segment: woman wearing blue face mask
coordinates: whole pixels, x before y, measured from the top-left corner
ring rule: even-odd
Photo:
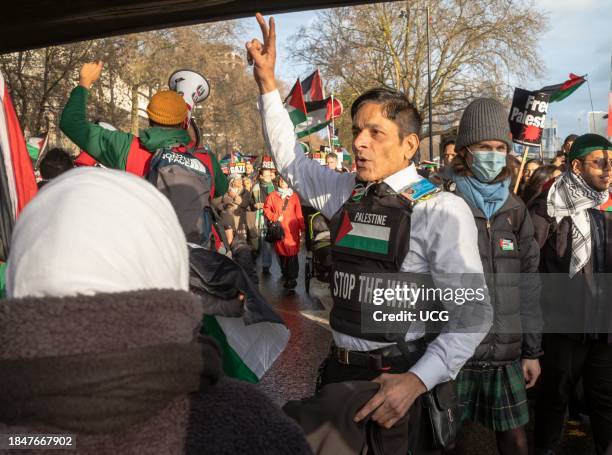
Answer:
[[[472,210],[479,235],[479,249],[494,310],[494,325],[475,353],[458,375],[458,389],[462,420],[469,419],[495,431],[498,449],[501,454],[528,454],[525,426],[529,419],[526,389],[534,385],[540,373],[538,358],[541,354],[541,315],[539,309],[539,283],[536,278],[539,261],[539,249],[534,237],[533,225],[523,202],[510,191],[511,173],[508,164],[508,152],[511,148],[506,109],[494,99],[477,99],[466,108],[460,122],[456,144],[457,155],[452,162],[452,178],[456,184],[457,194],[465,199]]]

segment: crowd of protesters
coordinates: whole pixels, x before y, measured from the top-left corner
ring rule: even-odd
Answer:
[[[265,43],[254,40],[246,44],[259,88],[265,137],[276,167],[246,163],[244,174],[223,175],[216,157],[196,145],[186,126],[187,108],[181,95],[163,90],[152,96],[147,111],[151,126],[137,135],[102,128],[86,119],[87,98],[102,69],[101,62],[86,64],[62,114],[60,126],[65,135],[107,169],[77,169],[66,151],[54,147],[40,163],[40,192],[26,208],[15,225],[7,271],[7,299],[0,302],[0,433],[22,434],[61,431],[79,435],[77,450],[83,453],[216,453],[323,454],[358,453],[375,445],[385,453],[438,453],[453,446],[431,421],[435,405],[461,421],[472,420],[494,432],[499,454],[529,454],[527,423],[535,420],[534,447],[537,454],[553,454],[561,439],[569,405],[581,381],[597,455],[612,451],[612,302],[605,274],[612,273],[612,212],[608,208],[612,178],[612,143],[596,134],[569,135],[551,164],[535,158],[522,163],[513,152],[506,108],[496,100],[478,97],[464,109],[456,135],[441,140],[439,170],[417,169],[413,158],[419,147],[420,115],[403,93],[379,88],[360,95],[351,108],[357,172],[346,172],[336,153],[327,154],[325,166],[305,158],[275,85],[274,23],[267,25],[259,15]],[[189,242],[225,254],[241,267],[256,287],[277,261],[286,293],[298,289],[299,255],[313,215],[327,243],[327,279],[335,302],[329,319],[333,338],[330,353],[321,366],[315,399],[289,404],[284,413],[257,388],[223,376],[223,359],[216,341],[196,334],[203,318],[202,297],[190,293]],[[478,309],[474,333],[442,331],[430,339],[418,329],[392,341],[382,335],[360,333],[360,309],[350,297],[341,297],[333,281],[339,272],[365,278],[371,272],[428,274],[437,285],[449,285],[448,273],[478,275],[489,293]],[[341,243],[360,213],[389,217],[397,221],[372,235],[394,234],[386,250],[369,249],[368,238]],[[557,275],[571,301],[563,305],[553,298]],[[535,387],[535,416],[529,411],[527,390]],[[555,325],[561,308],[573,325]],[[451,386],[456,401],[440,402]],[[428,197],[409,197],[425,185]],[[282,233],[271,241],[272,225]]]

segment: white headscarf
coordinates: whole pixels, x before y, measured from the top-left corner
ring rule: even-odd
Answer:
[[[181,290],[188,290],[188,253],[185,236],[170,202],[148,182],[125,172],[94,168],[80,168],[68,172],[47,184],[27,206],[17,221],[13,234],[7,269],[7,294],[11,297],[73,296],[78,294],[91,295],[102,292],[109,293],[158,288]]]

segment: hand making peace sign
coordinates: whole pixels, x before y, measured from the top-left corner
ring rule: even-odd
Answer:
[[[269,27],[261,14],[257,12],[256,17],[261,29],[263,38],[263,44],[257,39],[253,39],[246,43],[247,55],[248,62],[254,66],[254,76],[257,83],[262,94],[272,91],[276,89],[274,74],[274,70],[276,57],[276,35],[274,18],[270,18],[269,23]]]

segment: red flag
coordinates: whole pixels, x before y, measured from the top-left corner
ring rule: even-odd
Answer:
[[[327,113],[326,118],[329,120],[337,118],[341,116],[343,112],[343,107],[341,101],[336,98],[330,98],[327,107]]]
[[[24,137],[9,94],[8,88],[4,82],[4,78],[0,74],[0,87],[2,99],[2,112],[0,112],[0,120],[2,129],[7,133],[0,138],[5,166],[8,174],[10,195],[3,195],[0,197],[10,197],[15,219],[25,206],[35,195],[37,191],[37,187],[32,162],[28,153]]]

